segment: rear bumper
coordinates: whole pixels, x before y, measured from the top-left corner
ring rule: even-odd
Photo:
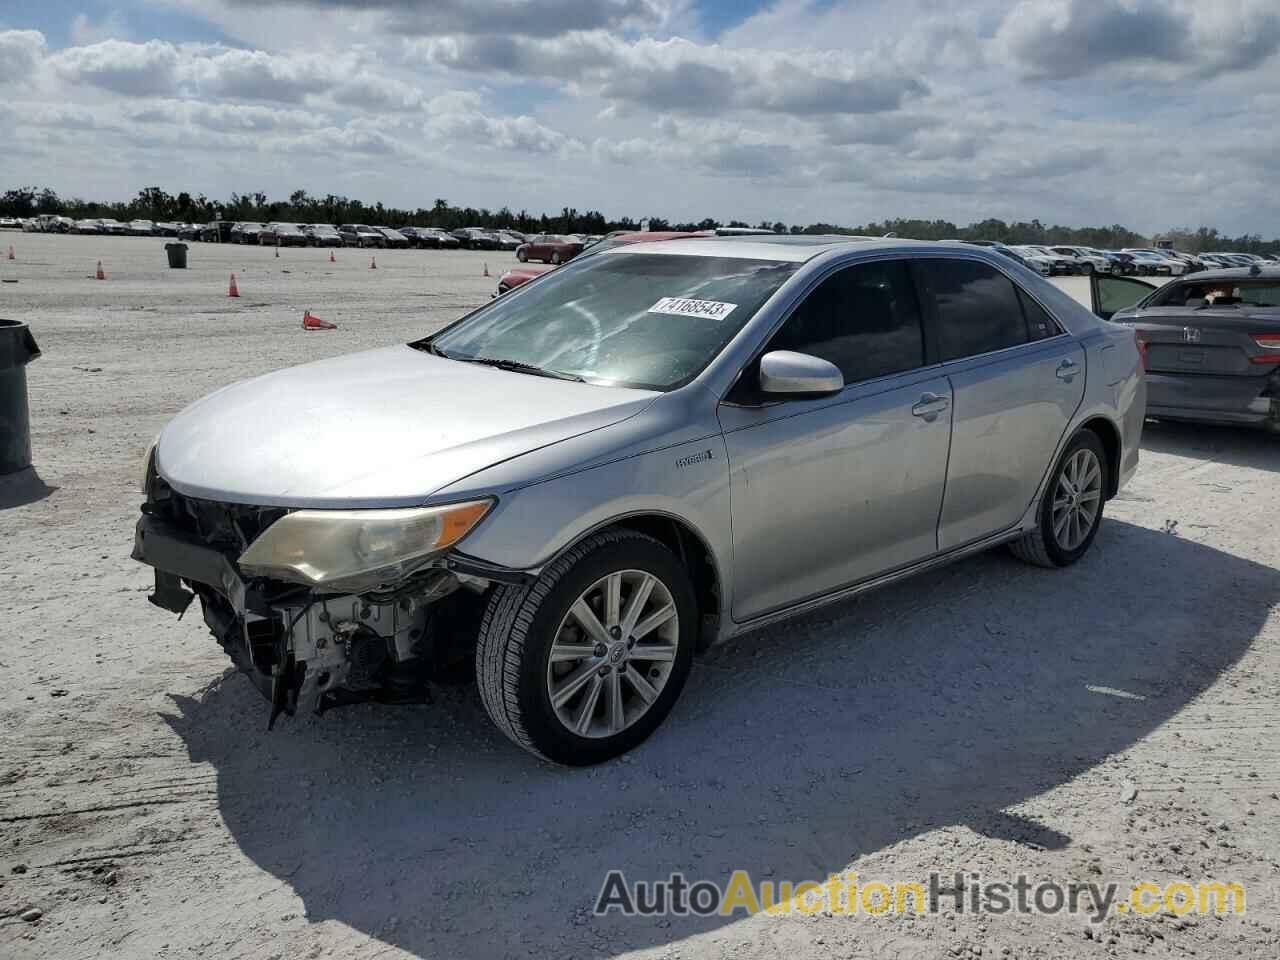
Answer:
[[[1183,375],[1148,372],[1146,378],[1148,389],[1147,415],[1151,416],[1224,423],[1262,424],[1280,422],[1280,396],[1263,396],[1264,393],[1276,394],[1273,377]]]

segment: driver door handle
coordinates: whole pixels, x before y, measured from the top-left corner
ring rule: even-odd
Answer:
[[[1076,376],[1079,371],[1079,365],[1075,362],[1068,359],[1064,359],[1055,371],[1057,377],[1062,380],[1069,383]]]
[[[949,408],[950,400],[946,397],[931,393],[924,393],[919,401],[912,406],[911,411],[913,416],[920,417],[930,422],[936,419],[939,414]]]

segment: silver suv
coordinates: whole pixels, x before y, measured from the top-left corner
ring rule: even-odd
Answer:
[[[1091,548],[1105,504],[1136,469],[1146,390],[1132,332],[1103,322],[1030,271],[981,248],[902,241],[808,237],[683,239],[621,246],[550,272],[423,340],[292,368],[223,389],[186,409],[164,429],[148,456],[134,558],[155,567],[155,605],[180,613],[196,598],[213,635],[271,702],[271,716],[363,699],[423,699],[427,681],[474,670],[483,703],[498,727],[518,745],[569,765],[599,762],[639,744],[668,716],[698,652],[707,645],[999,544],[1044,567],[1068,567]]]

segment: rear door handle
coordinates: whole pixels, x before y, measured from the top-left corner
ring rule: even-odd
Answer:
[[[1076,376],[1079,371],[1079,365],[1075,362],[1065,358],[1060,364],[1056,370],[1056,376],[1060,379],[1069,383]]]
[[[931,393],[925,393],[911,409],[912,415],[923,418],[931,423],[942,412],[949,408],[949,398]]]

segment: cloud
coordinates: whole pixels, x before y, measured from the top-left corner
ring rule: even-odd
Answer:
[[[1156,66],[1172,77],[1205,77],[1254,67],[1280,49],[1280,12],[1270,0],[1215,0],[1207,4],[1173,0],[1024,0],[1011,9],[994,38],[998,50],[1008,55],[1021,75],[1037,79],[1070,79],[1110,68],[1128,68],[1139,71]]]
[[[462,94],[454,94],[435,98],[428,105],[431,115],[425,126],[426,133],[434,140],[461,141],[494,149],[539,154],[566,153],[586,149],[581,142],[528,116],[489,117],[478,108],[478,97]]]
[[[168,42],[151,40],[141,44],[114,40],[108,40],[87,46],[69,48],[54,55],[51,59],[52,68],[64,80],[73,84],[87,84],[126,96],[142,96],[162,94],[173,90],[176,85],[180,58],[177,48]]]
[[[255,104],[211,103],[198,101],[166,99],[148,102],[126,112],[127,117],[134,122],[145,124],[172,124],[187,125],[219,133],[258,133],[316,129],[324,126],[330,121],[311,111],[291,109],[279,109]]]
[[[871,113],[895,109],[909,99],[923,95],[928,89],[916,73],[879,59],[829,51],[806,51],[803,55],[769,50],[733,49],[679,39],[629,41],[605,32],[587,32],[549,39],[513,37],[449,37],[421,41],[420,48],[435,65],[463,71],[494,72],[560,83],[573,92],[590,92],[607,99],[663,110],[708,114],[732,109],[805,114]]]
[[[44,35],[38,31],[30,30],[13,30],[0,32],[0,83],[18,82],[29,78],[43,59],[46,47]]]
[[[309,94],[323,92],[342,79],[349,64],[342,58],[330,58],[312,54],[278,54],[257,50],[229,50],[210,56],[192,56],[183,63],[182,80],[203,96],[211,98],[261,100],[281,102],[301,102]]]
[[[451,34],[474,35],[510,35],[550,37],[574,31],[604,29],[645,29],[660,26],[672,15],[671,4],[665,0],[428,0],[248,0],[231,0],[232,7],[295,6],[343,12],[379,12],[387,17],[386,30],[398,34],[436,35]]]
[[[87,45],[109,39],[125,39],[129,35],[120,12],[114,12],[95,24],[86,13],[79,13],[72,20],[70,30],[72,44],[78,46]]]

